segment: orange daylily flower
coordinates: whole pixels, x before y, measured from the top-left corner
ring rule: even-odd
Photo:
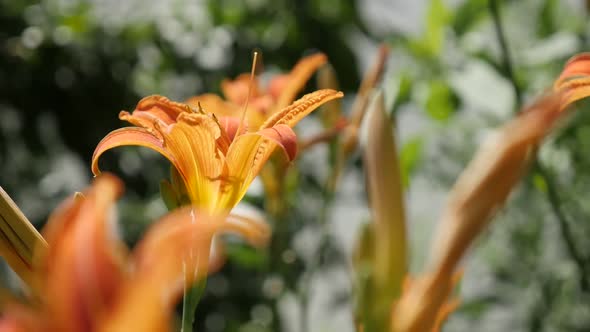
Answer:
[[[303,89],[306,83],[314,73],[327,62],[327,57],[321,53],[305,57],[298,62],[289,73],[273,77],[266,88],[261,87],[258,78],[252,79],[250,73],[241,74],[234,80],[224,80],[221,84],[221,89],[227,101],[214,94],[206,94],[190,98],[186,103],[195,106],[199,104],[208,105],[217,115],[232,116],[238,116],[246,103],[251,111],[248,114],[248,125],[256,127],[260,125],[270,116],[291,104],[295,100],[297,93]]]
[[[571,104],[586,97],[590,96],[590,53],[582,53],[573,57],[566,63],[562,72],[554,84],[554,89],[557,91],[563,91],[562,102],[562,109],[566,108]]]
[[[162,96],[152,96],[142,99],[133,113],[121,112],[119,117],[139,127],[121,128],[110,133],[98,144],[92,159],[92,170],[95,175],[99,173],[98,160],[104,152],[115,147],[127,145],[136,145],[151,148],[164,156],[173,164],[180,175],[190,201],[201,208],[211,213],[228,212],[241,200],[250,184],[270,156],[276,146],[281,147],[291,161],[295,157],[297,150],[296,136],[291,128],[307,115],[324,103],[336,98],[340,98],[343,94],[334,90],[325,89],[311,93],[276,112],[260,125],[245,130],[238,117],[216,116],[216,103],[210,104],[205,99],[196,107],[181,103],[173,102]]]
[[[561,110],[563,97],[561,94],[552,94],[542,98],[502,127],[480,147],[473,159],[456,182],[449,196],[448,202],[444,209],[424,277],[420,278],[405,291],[396,306],[393,332],[415,332],[432,331],[437,321],[431,319],[444,311],[449,295],[455,284],[453,277],[462,258],[477,236],[483,231],[499,208],[505,203],[509,195],[522,177],[533,158],[535,151],[563,114]]]
[[[31,306],[3,299],[0,331],[169,331],[171,317],[183,290],[184,269],[195,271],[190,281],[195,282],[206,276],[210,264],[209,255],[213,235],[222,232],[232,232],[241,234],[256,245],[267,241],[269,230],[263,225],[242,221],[236,223],[228,219],[209,216],[189,207],[183,208],[165,216],[149,230],[132,254],[128,254],[123,244],[114,234],[112,209],[116,199],[122,190],[122,184],[114,176],[104,175],[97,178],[92,186],[80,197],[69,198],[51,216],[43,233],[50,247],[36,252],[34,299]]]
[[[490,221],[496,211],[504,204],[512,190],[524,174],[541,142],[551,130],[562,115],[562,111],[575,102],[590,96],[590,53],[584,53],[571,58],[554,84],[555,93],[542,98],[535,104],[527,108],[517,117],[501,128],[497,134],[483,145],[455,184],[439,225],[440,231],[437,235],[425,276],[419,279],[403,292],[402,297],[396,305],[393,324],[395,332],[414,332],[429,331],[437,327],[439,320],[433,321],[432,317],[448,311],[448,302],[449,293],[454,287],[453,274],[465,252]]]

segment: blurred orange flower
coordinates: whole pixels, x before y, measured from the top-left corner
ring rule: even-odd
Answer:
[[[424,274],[406,289],[395,306],[395,319],[393,323],[393,332],[413,332],[432,331],[455,305],[449,305],[449,295],[457,282],[456,273],[460,261],[479,234],[483,231],[499,208],[503,206],[511,192],[523,176],[534,157],[534,153],[562,115],[561,111],[563,96],[558,93],[542,97],[537,102],[523,110],[518,116],[503,126],[481,146],[469,164],[459,177],[452,189],[442,215]],[[431,318],[440,317],[436,320]]]
[[[302,58],[292,69],[289,73],[277,75],[270,80],[267,87],[263,88],[257,78],[252,81],[250,73],[243,73],[233,80],[225,79],[221,84],[221,89],[227,101],[214,94],[204,94],[190,98],[186,103],[197,107],[199,103],[205,105],[216,105],[213,110],[217,115],[232,116],[239,116],[246,102],[250,110],[248,114],[248,126],[258,127],[270,116],[291,104],[295,99],[297,94],[304,88],[306,83],[315,72],[327,62],[327,57],[322,52]]]
[[[211,213],[222,213],[232,209],[243,197],[248,187],[277,146],[281,147],[291,161],[295,157],[297,150],[296,136],[291,128],[303,118],[325,102],[342,97],[343,93],[327,89],[311,93],[276,112],[260,125],[246,130],[238,117],[230,116],[219,116],[217,104],[202,100],[196,107],[186,104],[173,102],[162,96],[150,96],[141,100],[132,114],[124,111],[120,113],[119,117],[137,126],[118,129],[110,133],[98,144],[92,159],[92,170],[95,175],[99,173],[98,160],[104,152],[117,146],[136,145],[151,148],[166,157],[176,167],[191,203]]]
[[[113,209],[115,200],[122,190],[122,184],[114,176],[104,175],[97,178],[92,186],[83,194],[66,201],[52,214],[43,232],[49,244],[48,250],[37,250],[34,271],[35,281],[31,306],[3,299],[3,315],[0,321],[0,331],[170,331],[170,319],[184,286],[185,270],[195,271],[191,283],[205,277],[211,263],[209,259],[212,238],[218,232],[233,232],[241,234],[255,244],[262,244],[268,237],[268,230],[264,225],[242,221],[237,223],[198,212],[191,207],[180,209],[164,217],[150,229],[132,254],[128,254],[122,242],[116,238]]]

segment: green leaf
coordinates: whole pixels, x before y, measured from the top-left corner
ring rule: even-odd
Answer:
[[[409,101],[411,96],[412,89],[413,83],[413,79],[408,72],[402,72],[397,80],[392,80],[387,89],[385,93],[386,96],[392,96],[393,100],[387,103],[388,109],[392,109],[394,113],[395,113],[399,106]]]
[[[425,33],[420,39],[416,40],[410,41],[409,46],[412,51],[417,55],[431,58],[438,57],[441,53],[444,42],[444,32],[445,26],[452,20],[452,13],[447,9],[442,0],[431,0],[430,5],[427,12]]]
[[[193,328],[195,312],[198,304],[204,292],[206,284],[206,278],[202,278],[204,279],[192,285],[188,284],[185,279],[185,284],[183,300],[182,325],[181,332],[192,332]]]
[[[452,24],[455,31],[459,36],[469,31],[472,27],[477,22],[488,13],[487,8],[489,0],[466,0],[455,10],[453,22]]]
[[[544,178],[539,174],[535,174],[533,177],[533,183],[535,187],[536,188],[543,193],[547,193],[547,184]]]
[[[452,91],[447,83],[441,80],[435,80],[430,83],[429,92],[426,102],[426,110],[430,117],[436,120],[443,122],[447,121],[454,112],[455,108],[454,97]]]
[[[405,188],[409,187],[409,177],[418,165],[421,158],[423,145],[423,138],[417,137],[410,140],[403,145],[400,152],[402,180]]]
[[[537,32],[540,37],[545,37],[549,36],[558,30],[555,18],[555,14],[557,11],[559,3],[555,0],[546,0],[543,5],[541,9]]]

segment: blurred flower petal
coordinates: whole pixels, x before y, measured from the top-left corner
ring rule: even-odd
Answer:
[[[287,75],[282,75],[272,80],[269,84],[268,90],[271,95],[275,97],[276,101],[275,106],[276,111],[288,106],[290,104],[295,100],[297,93],[302,90],[307,82],[317,70],[327,62],[327,58],[325,54],[321,53],[317,53],[306,57],[300,60]]]

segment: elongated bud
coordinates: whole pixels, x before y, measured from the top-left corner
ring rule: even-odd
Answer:
[[[401,284],[407,268],[407,251],[404,201],[399,161],[392,122],[385,109],[383,93],[379,92],[376,96],[370,108],[370,112],[367,119],[367,139],[363,154],[366,173],[367,191],[369,195],[370,205],[375,227],[375,245],[376,267],[375,274],[376,282],[388,286],[393,292],[395,296],[399,295]]]
[[[370,106],[366,121],[367,137],[363,153],[367,190],[369,197],[373,223],[367,231],[373,232],[372,236],[364,236],[364,242],[369,240],[371,244],[361,243],[359,248],[364,248],[368,245],[372,246],[369,273],[369,283],[363,288],[367,291],[359,296],[368,298],[361,301],[362,305],[372,307],[367,311],[363,308],[371,317],[362,317],[368,330],[389,330],[391,304],[400,296],[402,283],[407,269],[407,247],[404,202],[399,160],[397,152],[392,122],[385,109],[383,93],[379,92]],[[367,270],[366,265],[362,268]]]

